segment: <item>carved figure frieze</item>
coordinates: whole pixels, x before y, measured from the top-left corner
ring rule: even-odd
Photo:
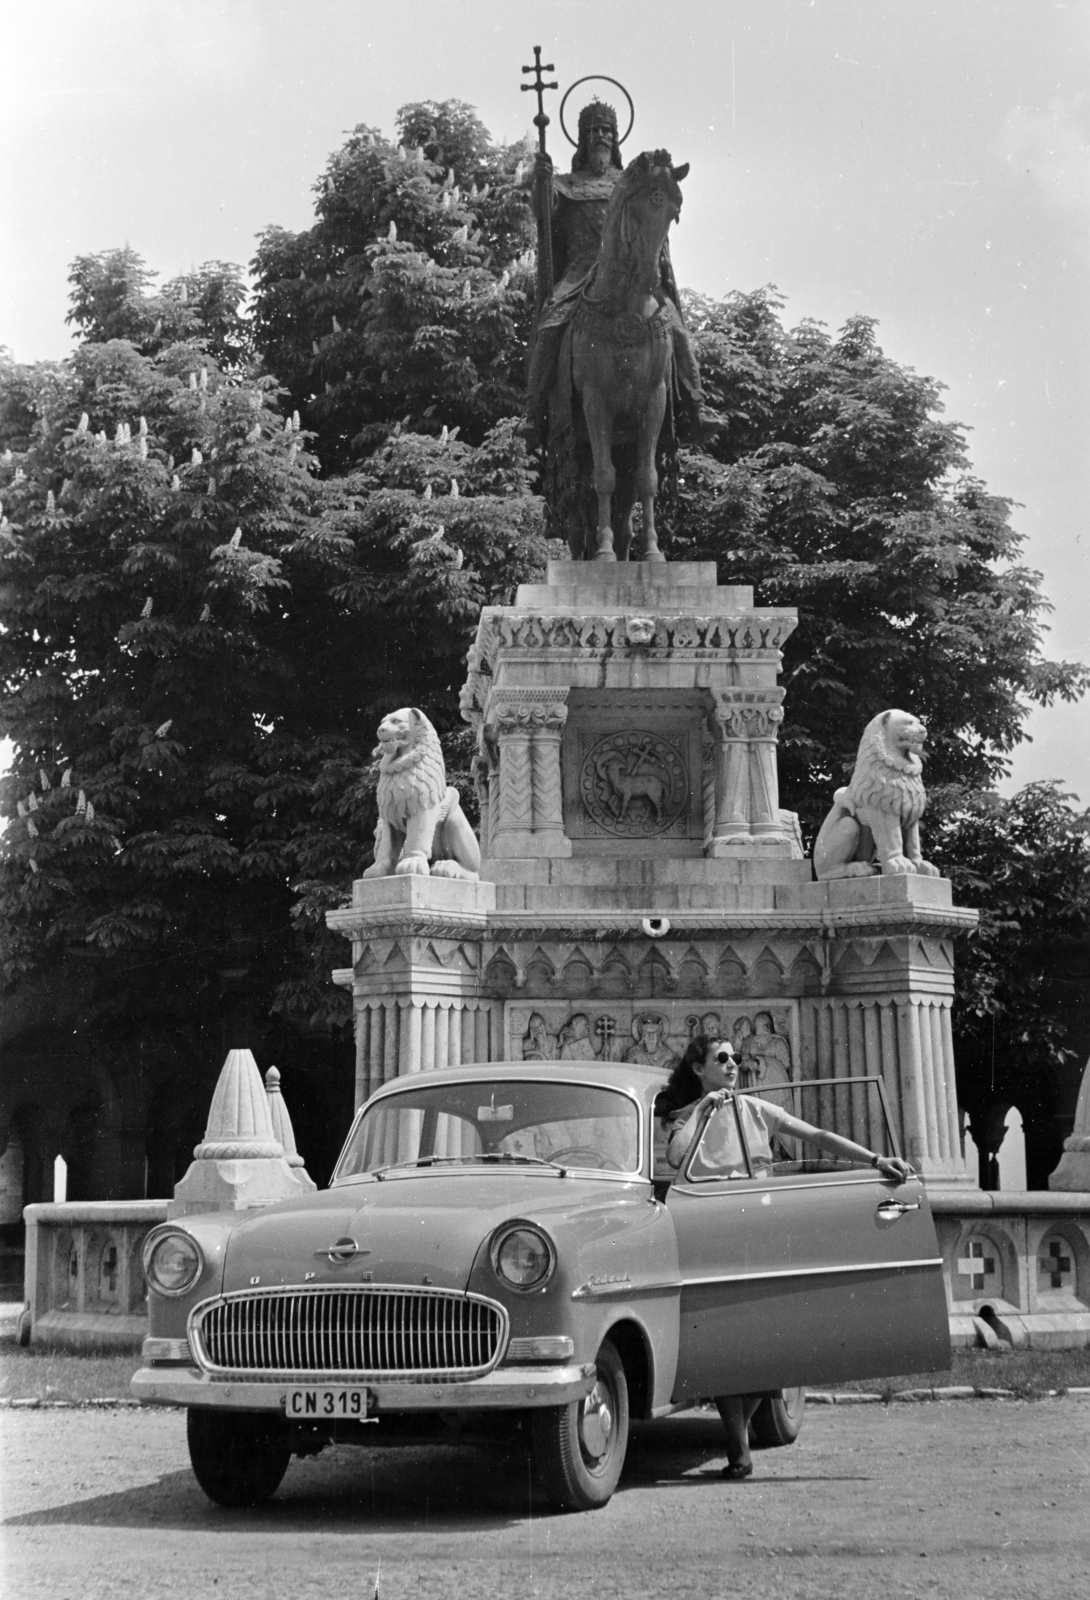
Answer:
[[[647,1005],[612,1002],[601,1006],[560,999],[535,1003],[512,1001],[506,1003],[507,1048],[511,1059],[624,1061],[670,1071],[694,1035],[702,1032],[731,1041],[742,1060],[742,1087],[758,1088],[791,1081],[798,1070],[798,1015],[796,1002],[775,1002],[761,1008],[720,1001],[705,1011],[693,1012],[691,1002],[665,1001]]]
[[[624,1052],[623,1061],[652,1066],[668,1071],[677,1059],[677,1053],[669,1044],[670,1021],[663,1013],[655,1011],[643,1011],[634,1016],[631,1025],[632,1042]]]
[[[613,835],[636,838],[667,832],[682,816],[688,800],[688,772],[682,755],[670,741],[650,731],[628,730],[607,735],[586,753],[579,774],[579,793],[588,817],[600,830]]]

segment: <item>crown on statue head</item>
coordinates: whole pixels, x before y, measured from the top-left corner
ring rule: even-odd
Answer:
[[[618,126],[616,113],[613,107],[607,103],[595,100],[589,103],[580,110],[578,122],[580,141],[593,121],[608,121],[613,131],[614,140],[616,141]]]

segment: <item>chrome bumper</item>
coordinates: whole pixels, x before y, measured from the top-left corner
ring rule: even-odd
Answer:
[[[359,1384],[373,1393],[377,1412],[521,1409],[560,1405],[585,1397],[593,1387],[597,1373],[594,1364],[569,1364],[561,1366],[501,1368],[475,1380],[447,1383],[379,1381]],[[131,1380],[132,1394],[145,1404],[220,1407],[244,1410],[284,1411],[286,1388],[313,1384],[310,1374],[300,1373],[296,1379],[270,1382],[230,1381],[208,1378],[196,1368],[144,1367]],[[327,1381],[339,1387],[340,1379]]]

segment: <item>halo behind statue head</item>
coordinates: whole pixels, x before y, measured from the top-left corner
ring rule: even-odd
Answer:
[[[559,115],[560,124],[565,136],[573,146],[578,147],[579,139],[573,138],[564,121],[564,108],[570,96],[577,87],[585,82],[596,81],[609,83],[621,91],[629,107],[629,122],[624,134],[618,138],[618,145],[623,144],[631,132],[634,122],[634,107],[630,94],[619,81],[603,75],[591,74],[576,80],[565,93],[560,104]]]

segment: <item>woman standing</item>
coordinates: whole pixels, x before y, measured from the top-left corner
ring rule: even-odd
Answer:
[[[883,1176],[903,1181],[914,1174],[910,1165],[900,1158],[875,1154],[855,1142],[796,1118],[776,1105],[752,1095],[741,1095],[733,1102],[738,1121],[733,1115],[708,1122],[697,1158],[703,1175],[747,1176],[746,1151],[754,1175],[772,1169],[772,1137],[781,1134],[809,1142],[829,1154],[869,1163]],[[657,1113],[669,1119],[670,1135],[666,1158],[673,1168],[680,1167],[697,1134],[704,1111],[720,1107],[734,1094],[740,1065],[731,1043],[700,1033],[692,1039],[659,1098]],[[760,1395],[734,1395],[716,1399],[727,1436],[728,1463],[722,1476],[734,1480],[748,1478],[753,1473],[748,1441],[748,1425],[760,1401]],[[739,1122],[744,1133],[746,1150],[742,1149],[738,1134]]]

